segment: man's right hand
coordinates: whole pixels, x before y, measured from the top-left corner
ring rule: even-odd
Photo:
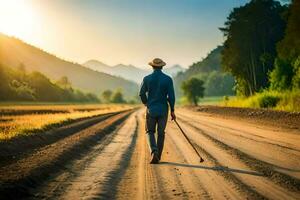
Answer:
[[[171,112],[171,120],[174,120],[175,122],[176,118],[175,112]]]

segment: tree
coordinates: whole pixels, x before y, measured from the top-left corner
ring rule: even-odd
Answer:
[[[292,85],[293,73],[293,68],[289,63],[284,60],[277,58],[275,62],[275,66],[274,70],[270,73],[270,78],[269,76],[270,82],[270,88],[273,90],[283,91],[284,90],[290,89]]]
[[[286,24],[281,14],[287,9],[278,2],[273,0],[253,0],[250,3],[232,10],[225,23],[225,27],[220,29],[226,38],[224,45],[224,49],[222,53],[222,67],[233,75],[238,82],[238,90],[245,96],[251,95],[264,88],[268,87],[269,83],[268,78],[268,73],[273,69],[273,65],[276,54],[276,43],[282,39],[284,34],[284,29]]]
[[[29,80],[28,84],[32,87],[35,92],[37,101],[51,101],[55,102],[59,101],[63,101],[63,99],[62,95],[63,89],[59,87],[50,81],[50,79],[43,74],[35,71],[30,74],[29,75]]]
[[[191,78],[188,80],[183,82],[181,86],[184,94],[190,102],[197,106],[198,104],[198,100],[204,96],[204,92],[205,88],[203,87],[204,81],[201,80],[197,78]]]
[[[300,77],[300,36],[299,38],[300,32],[300,1],[298,0],[293,0],[290,6],[289,10],[287,26],[283,40],[278,43],[277,48],[278,54],[278,58],[287,64],[282,67],[285,67],[281,70],[290,71],[291,68],[292,70],[292,80],[289,85],[295,88],[300,88],[300,81],[299,83]]]
[[[110,90],[106,90],[102,92],[102,97],[106,103],[109,103],[111,101],[112,91]]]
[[[121,90],[116,90],[112,96],[111,102],[114,103],[125,103],[126,101],[124,99],[123,94]]]
[[[55,83],[57,84],[63,88],[71,88],[71,84],[72,85],[67,76],[63,76]]]
[[[91,93],[87,93],[86,96],[88,101],[91,102],[96,102],[101,103],[97,96],[95,94]]]
[[[11,88],[9,82],[10,81],[8,75],[10,73],[6,72],[8,71],[7,68],[0,64],[0,78],[1,82],[0,87],[0,100],[10,100],[10,99],[12,95],[13,90]]]

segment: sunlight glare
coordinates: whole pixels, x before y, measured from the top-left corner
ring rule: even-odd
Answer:
[[[32,30],[36,21],[33,10],[29,2],[31,1],[19,0],[0,0],[0,11],[1,15],[0,20],[0,32],[10,35],[18,37],[26,37],[30,36],[31,33],[32,35]]]

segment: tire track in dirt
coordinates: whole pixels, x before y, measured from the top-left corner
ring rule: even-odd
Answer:
[[[146,186],[148,191],[145,199],[198,199],[202,198],[206,199],[210,199],[208,194],[201,185],[199,181],[194,175],[192,170],[188,169],[179,169],[181,168],[173,164],[177,161],[186,162],[183,156],[181,158],[180,156],[178,148],[167,134],[171,132],[167,127],[166,131],[164,153],[162,156],[162,161],[157,165],[153,165],[149,164],[150,160],[150,153],[147,141],[146,136],[145,130],[143,130],[143,145],[145,152],[146,156],[145,163],[145,168],[147,169],[147,173],[151,174],[151,178],[148,180],[146,176]]]
[[[155,166],[150,164],[149,163],[151,158],[149,148],[147,141],[145,129],[145,119],[146,121],[145,113],[144,109],[142,109],[139,114],[140,124],[141,125],[139,130],[141,135],[140,140],[140,147],[139,151],[143,152],[142,160],[140,161],[144,164],[140,167],[144,168],[143,172],[140,175],[143,180],[144,178],[144,189],[143,187],[144,194],[143,199],[165,199],[166,197],[165,193],[162,191],[165,191],[164,186],[164,184],[161,184],[160,179],[161,177],[158,176],[155,171]]]
[[[120,183],[122,179],[124,179],[126,169],[129,167],[131,157],[133,156],[133,152],[135,148],[137,140],[138,128],[139,124],[138,123],[137,116],[135,115],[134,114],[135,122],[126,122],[129,123],[133,123],[135,127],[133,131],[134,132],[132,136],[131,141],[125,152],[124,152],[121,157],[121,161],[118,165],[117,163],[117,168],[112,171],[107,175],[108,179],[105,181],[105,185],[103,187],[103,193],[102,191],[100,197],[102,196],[108,199],[116,199],[116,196],[118,192],[118,186]],[[129,134],[128,130],[125,134]]]
[[[5,142],[1,141],[0,144],[0,153],[1,151],[0,160],[0,167],[3,166],[14,163],[23,158],[33,153],[40,148],[45,146],[50,145],[56,142],[80,131],[96,124],[108,118],[121,113],[122,112],[115,112],[113,113],[102,114],[100,115],[85,119],[80,119],[74,120],[70,122],[66,122],[63,124],[52,127],[51,130],[39,134],[35,134],[28,136],[21,136]]]
[[[218,128],[224,130],[224,131],[229,130],[231,134],[235,135],[236,136],[241,137],[248,140],[251,140],[257,143],[261,143],[269,145],[272,145],[278,147],[283,149],[281,150],[291,150],[291,153],[293,153],[293,151],[298,152],[300,152],[300,150],[295,147],[290,147],[283,143],[284,144],[278,144],[278,142],[277,140],[273,140],[259,135],[255,135],[245,130],[243,132],[244,135],[243,135],[237,130],[233,128],[227,127],[220,125],[213,125],[205,124],[207,127],[212,128]],[[245,136],[246,135],[248,136]]]
[[[209,139],[202,135],[197,128],[192,127],[186,123],[182,123],[182,127],[189,133],[189,137],[192,141],[201,154],[207,155],[208,159],[212,160],[215,164],[214,170],[218,171],[220,174],[230,181],[234,181],[238,188],[238,189],[249,193],[249,196],[262,199],[266,198],[271,199],[297,199],[297,192],[291,192],[287,189],[283,188],[276,184],[272,181],[265,177],[263,173],[258,172],[245,165],[244,162],[237,158],[230,152],[228,152],[222,148],[221,148]]]
[[[141,110],[138,115],[139,121],[139,126],[138,141],[131,160],[122,180],[118,187],[117,199],[197,199],[202,198],[209,199],[207,194],[205,197],[203,190],[200,185],[198,180],[189,175],[186,179],[181,178],[183,172],[176,167],[165,162],[158,165],[153,165],[149,164],[150,160],[150,156],[149,149],[146,138],[144,110]],[[178,153],[170,153],[173,151],[177,152],[177,149],[173,149],[172,144],[167,138],[166,140],[165,149],[165,153],[164,157],[168,157],[171,155],[173,159],[178,159],[183,160],[178,157],[174,158]]]
[[[93,148],[93,152],[89,152],[86,156],[81,159],[76,161],[66,173],[67,173],[71,170],[75,175],[67,179],[61,179],[62,175],[50,181],[53,183],[57,182],[60,186],[59,190],[51,192],[50,198],[59,199],[73,199],[82,198],[91,199],[95,198],[106,199],[114,199],[116,192],[116,186],[121,179],[127,166],[132,151],[136,141],[136,127],[137,127],[135,115],[133,113],[113,135],[105,145],[101,143]],[[50,189],[47,183],[44,187],[46,191]],[[78,169],[76,164],[82,165],[82,169]]]
[[[144,199],[297,199],[300,191],[290,182],[281,183],[277,181],[288,181],[278,176],[278,172],[262,160],[258,160],[216,138],[211,133],[214,129],[207,130],[201,126],[203,122],[194,116],[186,117],[186,113],[179,113],[178,119],[188,136],[205,159],[205,163],[199,163],[199,158],[173,122],[169,122],[166,130],[165,147],[161,162],[157,165],[149,165],[150,157],[145,130],[145,116],[144,108],[136,111],[121,113],[111,117],[97,124],[63,139],[42,149],[36,153],[17,163],[10,170],[15,170],[23,164],[29,168],[28,174],[23,168],[23,177],[11,176],[11,187],[1,182],[0,189],[5,192],[11,192],[14,198],[27,196],[32,199]],[[5,172],[4,168],[0,168],[0,175]],[[36,169],[37,175],[31,171]],[[229,131],[225,128],[224,135]],[[24,196],[14,196],[18,193]],[[30,165],[33,160],[35,164]]]
[[[137,115],[138,121],[138,127],[137,142],[134,150],[128,167],[121,181],[118,186],[118,191],[115,199],[162,199],[165,197],[161,191],[163,191],[163,185],[159,184],[159,178],[161,177],[156,176],[153,166],[149,164],[150,159],[148,145],[146,140],[145,125],[145,118],[144,109],[139,110]]]
[[[240,189],[233,183],[222,176],[215,168],[215,164],[208,160],[200,166],[199,159],[179,131],[171,121],[167,128],[164,153],[160,165],[149,165],[150,157],[144,126],[144,117],[141,111],[139,123],[139,132],[136,147],[129,165],[124,175],[124,178],[118,186],[117,199],[247,199],[257,199],[255,195],[250,195],[242,189]]]
[[[181,176],[183,180],[185,187],[195,187],[190,191],[199,191],[195,199],[203,198],[208,199],[244,199],[248,198],[253,199],[246,191],[239,190],[233,182],[227,180],[222,176],[220,174],[215,168],[215,164],[212,162],[204,155],[205,162],[200,164],[199,158],[192,148],[179,131],[173,123],[169,125],[169,139],[172,144],[168,145],[176,148],[177,161],[178,160],[182,162],[166,162],[169,164],[175,166],[181,170],[183,175]]]
[[[181,113],[182,118],[188,119],[188,121],[205,131],[211,136],[232,147],[237,148],[241,151],[259,160],[262,160],[271,166],[277,171],[281,173],[286,174],[299,180],[300,178],[300,152],[299,154],[300,146],[299,140],[300,136],[295,131],[291,133],[287,130],[283,130],[273,127],[260,126],[256,124],[241,122],[238,120],[229,120],[205,115],[203,116],[199,113],[183,110]],[[269,144],[268,139],[272,140],[272,144]]]
[[[294,178],[287,176],[289,175],[281,174],[273,170],[269,165],[246,154],[237,149],[234,148],[223,143],[211,136],[203,130],[199,128],[196,124],[188,122],[189,121],[180,119],[187,125],[193,128],[197,133],[202,135],[204,137],[199,137],[195,140],[194,141],[201,146],[204,150],[212,149],[208,147],[214,146],[219,147],[219,150],[213,150],[214,154],[212,155],[218,158],[218,160],[222,160],[222,156],[228,158],[225,162],[223,158],[223,163],[230,164],[229,160],[232,160],[231,164],[233,164],[244,169],[251,169],[258,172],[262,173],[265,177],[261,177],[252,179],[245,179],[242,175],[237,178],[241,180],[246,184],[259,191],[259,192],[268,196],[271,195],[272,199],[291,197],[296,198],[299,191],[297,187],[298,184],[294,182]],[[286,190],[277,186],[278,185],[289,190]],[[265,181],[266,178],[271,181]],[[197,138],[195,135],[193,139]],[[226,152],[227,156],[223,154]]]
[[[127,111],[113,116],[95,125],[76,133],[57,142],[40,149],[40,150],[10,165],[0,168],[0,194],[5,198],[23,198],[29,195],[28,190],[37,186],[44,182],[49,176],[53,172],[61,170],[65,168],[65,164],[72,160],[82,156],[81,153],[88,152],[92,146],[96,144],[100,140],[107,134],[111,133],[122,121],[124,121],[132,111]]]

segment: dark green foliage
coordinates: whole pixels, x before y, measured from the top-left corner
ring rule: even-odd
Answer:
[[[87,102],[100,102],[99,98],[94,94],[92,93],[86,93],[86,96],[85,94]]]
[[[293,81],[292,80],[293,84],[293,87],[296,88],[300,88],[300,55],[295,61],[293,67],[294,72]]]
[[[197,78],[191,78],[188,80],[183,82],[181,87],[182,87],[183,92],[185,96],[186,96],[189,101],[195,105],[199,104],[198,103],[199,98],[202,98],[204,95],[204,91],[205,89],[203,85],[204,85],[204,81]]]
[[[0,87],[0,100],[7,100],[11,98],[10,96],[13,92],[9,84],[9,83],[7,75],[8,73],[6,68],[4,68],[1,64],[0,66],[0,78],[1,82]]]
[[[276,107],[277,103],[280,101],[280,97],[276,96],[269,95],[265,95],[260,98],[258,104],[259,102],[259,107],[262,108],[272,108]]]
[[[126,101],[124,99],[123,94],[121,90],[116,90],[112,96],[111,101],[113,103],[125,103]]]
[[[224,69],[232,74],[237,81],[237,90],[243,95],[251,95],[260,90],[269,86],[268,77],[268,73],[273,69],[273,65],[276,54],[276,43],[282,39],[284,34],[285,22],[281,14],[287,9],[275,0],[253,0],[252,1],[243,6],[233,9],[233,10],[228,17],[224,28],[221,28],[226,38],[224,45],[224,49],[222,53],[222,65]]]
[[[292,61],[298,58],[300,54],[300,13],[300,1],[298,0],[292,0],[292,4],[291,4],[289,9],[287,27],[286,27],[284,39],[278,43],[278,45],[277,50],[280,58]]]
[[[108,103],[111,101],[112,91],[110,90],[106,90],[102,92],[102,97],[105,102]]]
[[[174,83],[177,96],[182,96],[181,86],[182,82],[192,77],[195,77],[204,81],[205,88],[205,96],[214,96],[233,95],[234,93],[233,89],[234,85],[234,80],[231,74],[225,73],[221,71],[221,52],[223,48],[221,45],[208,54],[208,56],[201,61],[193,64],[184,72],[180,72],[174,79]]]
[[[282,91],[287,89],[291,89],[292,84],[293,72],[293,68],[290,63],[283,60],[280,60],[278,57],[275,62],[275,66],[274,70],[270,73],[270,75],[269,79],[271,84],[270,83],[270,88],[274,90]]]
[[[20,82],[16,80],[13,80],[11,83],[11,87],[13,90],[15,94],[15,98],[16,98],[23,101],[32,101],[36,100],[35,93],[35,91],[27,84],[29,83],[24,82]]]
[[[63,101],[61,94],[63,89],[59,87],[53,83],[45,76],[39,72],[34,72],[30,74],[29,75],[29,85],[33,88],[34,88],[36,99],[36,100],[41,101],[54,101],[52,102],[59,101]]]
[[[73,90],[70,83],[66,77],[64,77],[56,84],[50,81],[46,76],[39,72],[34,72],[27,74],[25,70],[25,65],[17,69],[13,69],[2,65],[0,65],[0,77],[1,81],[0,88],[0,101],[28,101],[67,102],[99,102],[99,99],[95,95],[90,93],[86,94],[78,90]]]
[[[204,85],[205,87],[205,96],[220,96],[229,95],[233,94],[233,90],[234,80],[232,76],[230,74],[226,73],[219,73],[218,71],[214,71],[210,73],[209,73],[206,79],[202,79],[205,80],[206,80]]]
[[[285,35],[283,40],[278,43],[277,47],[278,55],[279,58],[282,62],[289,63],[285,65],[289,67],[289,72],[288,70],[291,79],[292,79],[289,83],[289,88],[300,88],[300,13],[300,1],[298,0],[293,0],[291,5],[289,9],[287,27],[285,31]]]

